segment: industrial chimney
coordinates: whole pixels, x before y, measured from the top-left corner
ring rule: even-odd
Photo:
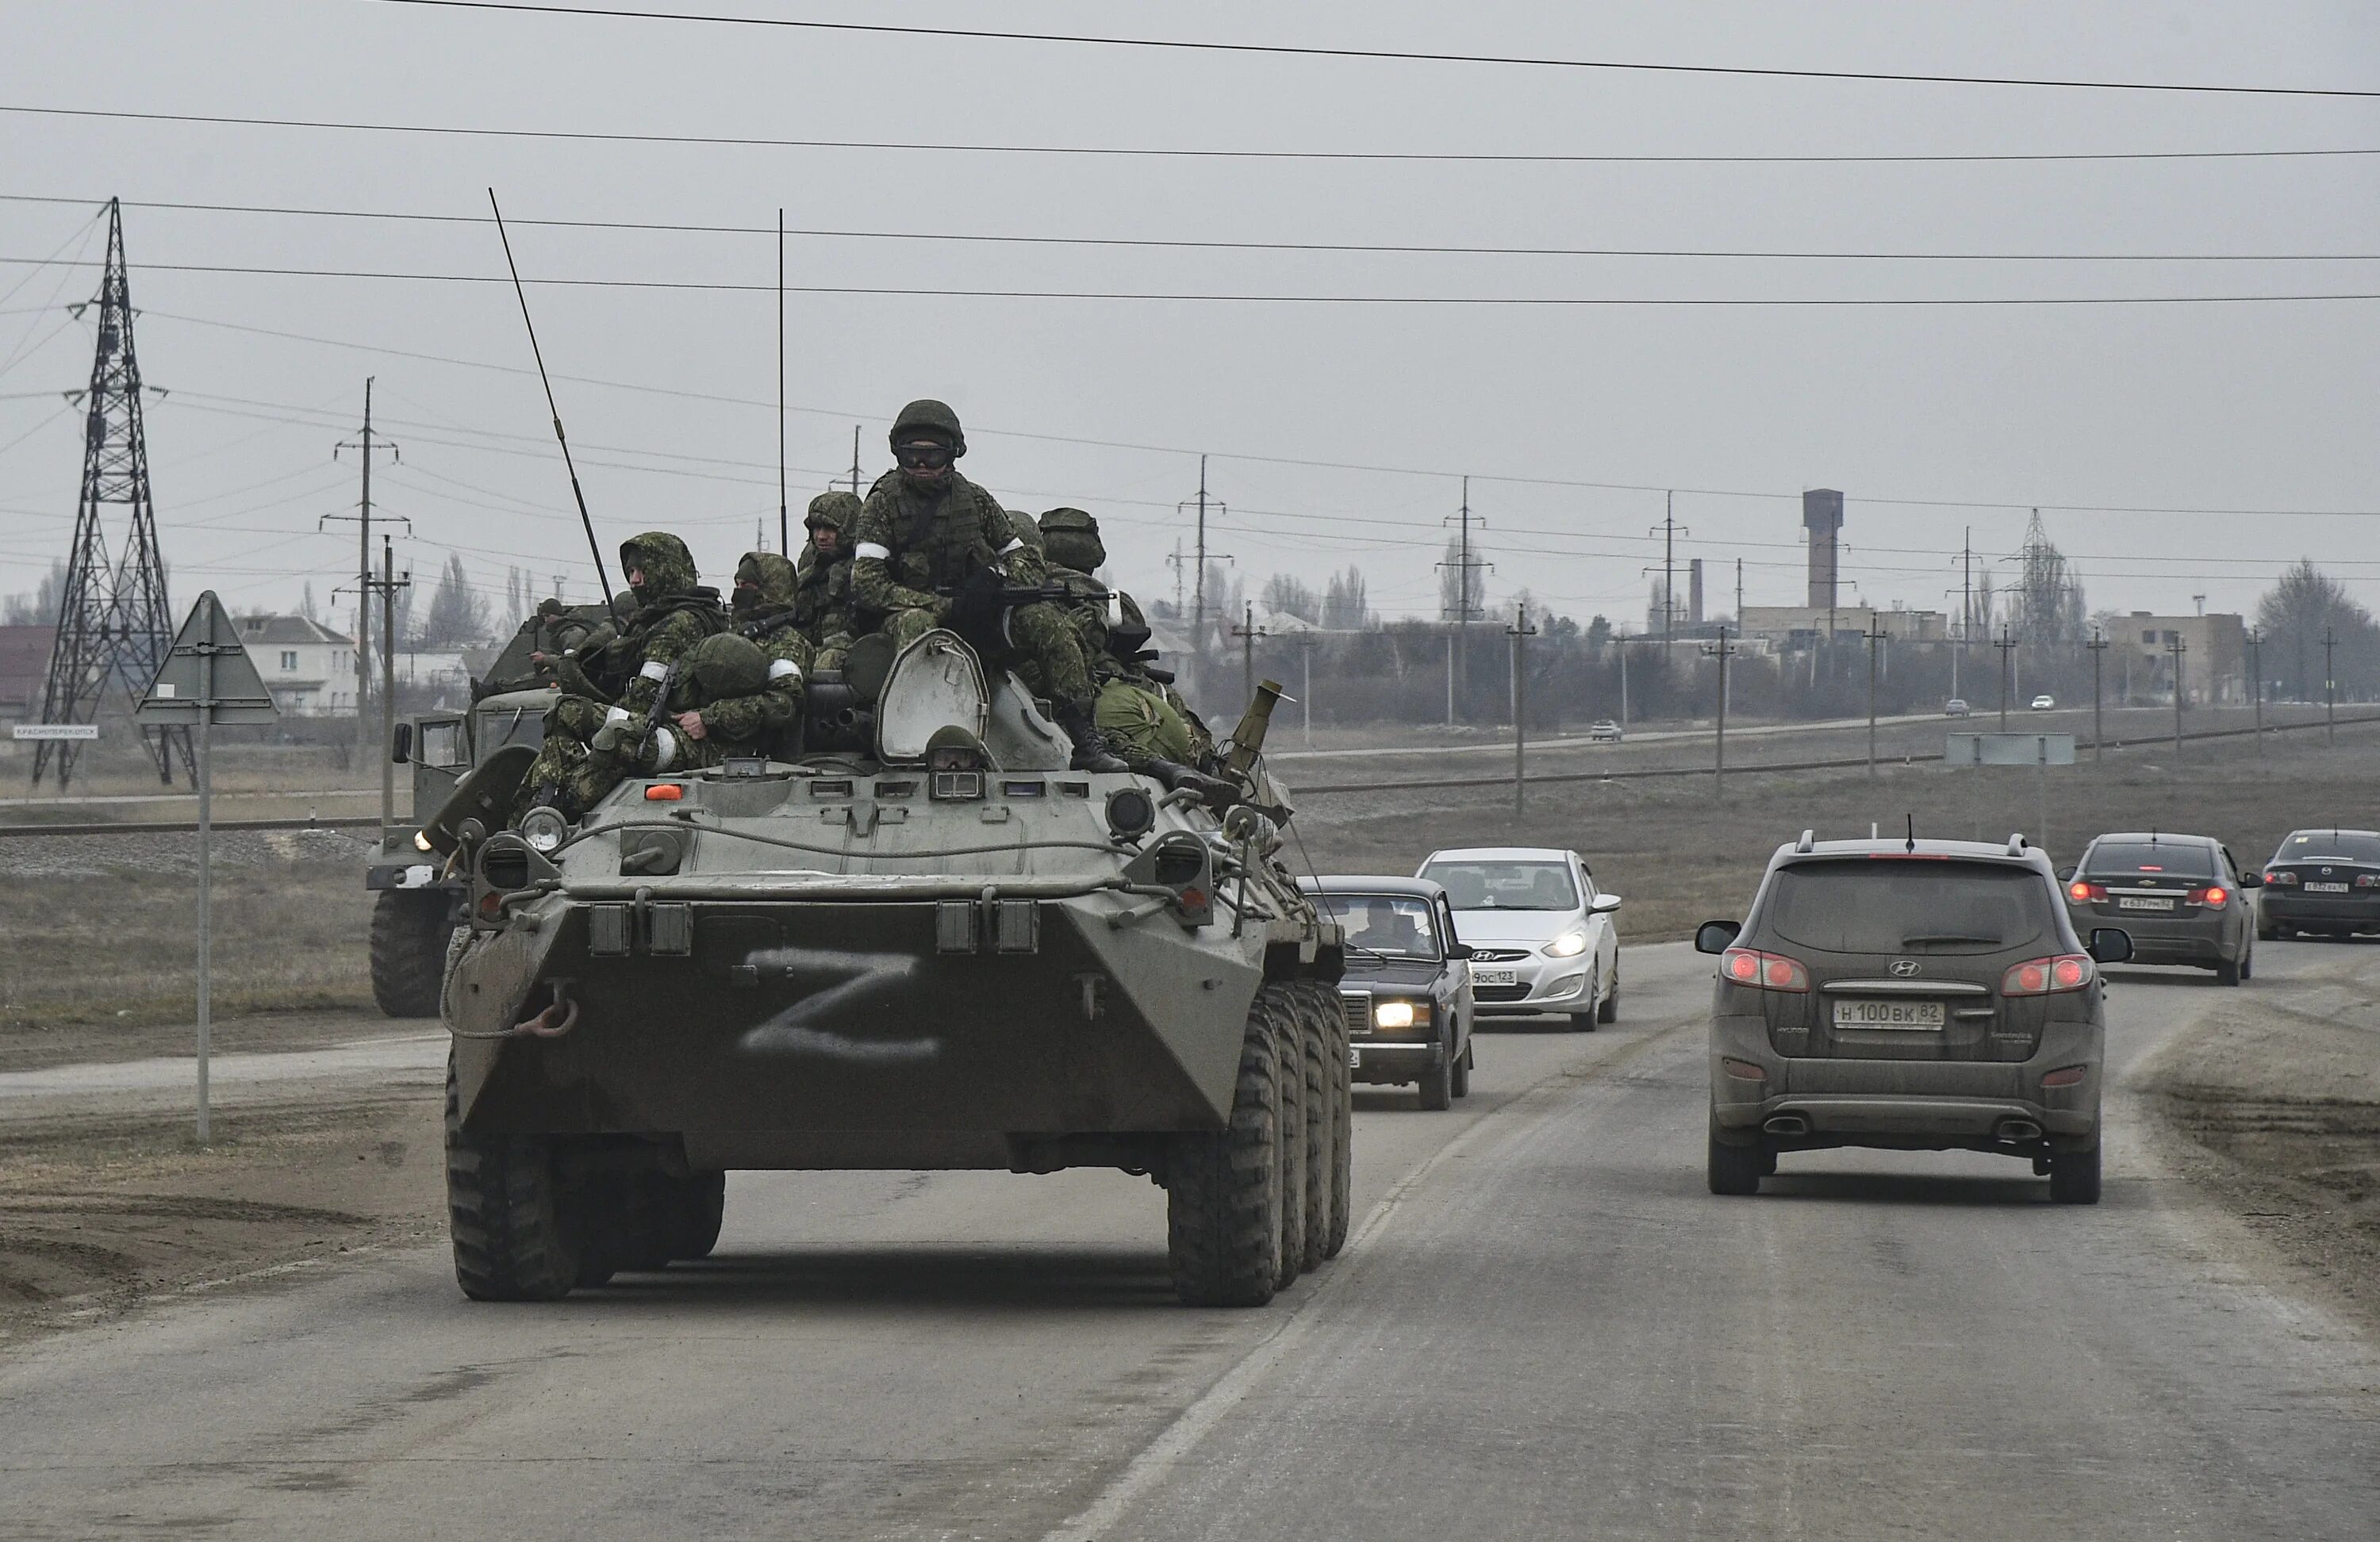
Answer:
[[[1688,618],[1690,625],[1700,625],[1705,619],[1704,560],[1699,558],[1690,559],[1690,590]]]
[[[1839,564],[1838,535],[1843,521],[1843,493],[1838,490],[1814,489],[1803,492],[1803,518],[1808,542],[1808,605],[1814,609],[1833,609],[1837,606]]]

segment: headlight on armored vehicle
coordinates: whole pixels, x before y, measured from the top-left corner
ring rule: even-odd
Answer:
[[[1587,935],[1583,929],[1568,933],[1546,945],[1543,951],[1547,956],[1560,958],[1574,957],[1584,952],[1587,944]]]
[[[1418,1026],[1428,1026],[1432,1010],[1427,1002],[1396,1001],[1380,1002],[1374,1009],[1375,1026],[1381,1029],[1407,1029]]]
[[[517,831],[525,842],[533,849],[542,853],[551,853],[557,848],[567,834],[567,823],[558,810],[549,806],[540,805],[531,808],[523,816]]]

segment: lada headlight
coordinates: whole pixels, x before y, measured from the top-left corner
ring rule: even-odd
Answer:
[[[1375,1008],[1374,1020],[1376,1027],[1382,1029],[1408,1029],[1417,1026],[1427,1026],[1431,1019],[1429,1003],[1403,1001],[1379,1002]]]

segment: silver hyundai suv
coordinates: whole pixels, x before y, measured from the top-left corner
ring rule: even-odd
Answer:
[[[2130,959],[2131,938],[2119,929],[2098,929],[2078,940],[2050,862],[2016,835],[2004,846],[1962,842],[1874,839],[1819,843],[1807,832],[1772,856],[1745,921],[1704,924],[1695,946],[1719,956],[1711,1029],[1708,1186],[1715,1195],[1755,1194],[1781,1152],[1843,1147],[1994,1152],[2030,1160],[2058,1203],[2095,1204],[2100,1191],[2104,1002],[2097,965]]]

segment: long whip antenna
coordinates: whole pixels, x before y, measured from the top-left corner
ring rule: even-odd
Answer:
[[[781,207],[778,212],[777,253],[777,366],[780,493],[780,553],[790,556],[786,463],[785,356],[784,212]]]
[[[541,355],[525,294],[494,191],[490,187],[489,195],[512,279],[548,404],[553,429],[565,463],[576,504],[592,553],[606,604],[616,623],[622,621],[600,544],[596,537]]]

